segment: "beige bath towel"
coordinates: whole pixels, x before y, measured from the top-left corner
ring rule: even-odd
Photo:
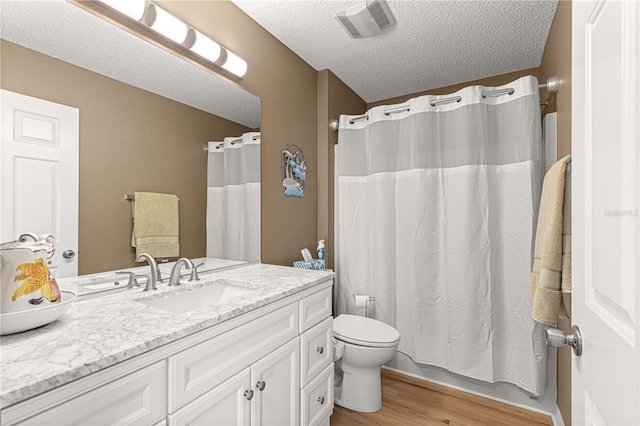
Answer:
[[[164,258],[179,257],[179,201],[177,196],[170,194],[165,194],[142,192],[136,192],[132,201],[133,227],[132,246],[136,248],[136,256],[146,252],[155,258]]]
[[[545,176],[543,186],[535,243],[534,260],[530,286],[529,295],[533,302],[532,316],[535,321],[549,325],[555,325],[560,315],[565,315],[562,299],[562,293],[571,293],[571,239],[570,206],[571,202],[570,179],[566,171],[570,155],[560,160],[551,167]]]

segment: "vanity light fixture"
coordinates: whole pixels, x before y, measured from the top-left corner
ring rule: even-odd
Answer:
[[[151,29],[179,44],[181,44],[185,42],[189,28],[185,23],[158,6],[150,2],[147,12],[146,20]]]
[[[182,21],[154,3],[147,0],[97,0],[103,4],[143,26],[150,29],[201,58],[218,70],[223,69],[239,78],[243,78],[247,70],[247,62],[234,53],[223,47],[211,39]]]
[[[102,4],[103,3],[134,20],[139,21],[144,15],[146,8],[146,0],[102,0]]]
[[[221,49],[220,45],[196,30],[192,29],[190,31],[191,33],[189,38],[193,37],[194,40],[192,45],[188,47],[190,50],[214,63],[217,62],[220,57],[221,53]]]
[[[226,61],[221,66],[226,69],[232,73],[241,77],[244,76],[247,70],[247,62],[242,59],[231,51],[227,50],[227,57]]]

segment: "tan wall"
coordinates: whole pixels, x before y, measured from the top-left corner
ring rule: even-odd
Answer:
[[[338,132],[329,128],[330,120],[338,119],[341,114],[360,114],[366,111],[366,103],[353,91],[329,70],[318,71],[318,167],[320,171],[318,179],[318,239],[325,239],[326,267],[330,269],[334,267],[334,174],[334,146],[337,142]]]
[[[313,252],[317,244],[317,119],[317,72],[310,66],[229,1],[162,1],[163,7],[213,39],[230,49],[248,62],[248,71],[240,85],[262,99],[261,131],[262,227],[262,261],[266,263],[289,265],[295,260],[301,259],[300,249],[307,247]],[[307,167],[307,179],[304,198],[288,198],[283,195],[280,159],[282,149],[287,144],[296,144],[304,151]]]
[[[130,202],[123,200],[123,194],[135,191],[147,191],[173,193],[180,197],[180,234],[181,256],[198,257],[205,255],[206,170],[207,156],[203,148],[208,141],[249,131],[247,127],[41,54],[2,40],[1,47],[1,85],[4,89],[74,107],[80,111],[79,274],[117,269],[134,265],[135,250],[130,247],[132,224]]]
[[[559,93],[549,97],[550,103],[544,112],[558,112],[558,159],[571,153],[571,46],[572,18],[571,14],[572,6],[570,1],[563,0],[559,2],[555,18],[548,39],[541,65],[541,76],[544,80],[555,74],[559,74],[561,81]],[[565,424],[571,425],[571,372],[572,352],[570,347],[566,346],[558,350],[557,369],[557,402]],[[569,332],[571,327],[571,320],[560,320],[558,326],[562,331]],[[570,309],[570,295],[564,299]]]
[[[560,89],[558,93],[549,97],[550,103],[544,112],[558,112],[558,159],[571,153],[571,31],[571,1],[563,0],[559,3],[549,36],[540,68],[540,73],[543,81],[555,74],[559,74],[561,81]]]

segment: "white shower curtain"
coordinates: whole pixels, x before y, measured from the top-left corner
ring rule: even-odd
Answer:
[[[260,133],[250,132],[238,137],[226,137],[223,142],[209,142],[208,147],[207,239],[206,257],[246,261],[260,260]]]
[[[417,362],[441,367],[462,375],[489,382],[510,382],[536,395],[542,394],[545,388],[546,350],[542,328],[531,319],[531,302],[528,297],[533,241],[542,179],[541,170],[540,115],[537,81],[534,77],[524,77],[508,85],[495,88],[472,86],[447,96],[422,96],[399,105],[374,107],[364,116],[341,116],[336,158],[336,268],[338,287],[337,313],[356,313],[353,294],[374,295],[373,317],[396,327],[401,334],[400,350]]]

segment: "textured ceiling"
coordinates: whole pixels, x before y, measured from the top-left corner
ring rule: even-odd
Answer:
[[[113,25],[63,0],[43,1],[13,1],[1,0],[0,5],[1,22],[0,37],[6,40],[112,78],[253,128],[260,128],[260,99],[239,87]]]
[[[231,0],[240,8],[317,70],[329,69],[366,101],[371,102],[539,66],[557,6],[557,0],[518,1],[514,0],[484,1],[388,1],[398,25],[390,32],[372,38],[352,39],[334,18],[335,13],[365,1],[335,1]]]

